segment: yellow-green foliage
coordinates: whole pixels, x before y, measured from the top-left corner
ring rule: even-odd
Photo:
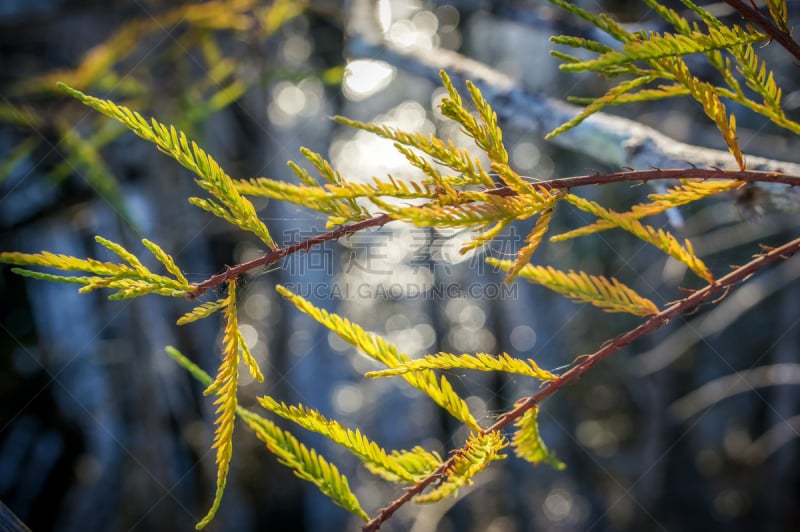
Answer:
[[[194,308],[193,310],[183,315],[177,321],[177,325],[182,325],[190,323],[209,316],[226,306],[226,297],[213,302],[207,302]]]
[[[225,300],[225,314],[226,322],[223,341],[223,357],[216,378],[204,391],[206,395],[214,393],[217,397],[213,404],[218,405],[216,412],[218,416],[215,422],[217,427],[212,447],[217,449],[216,460],[218,468],[217,475],[217,487],[215,497],[211,508],[204,518],[198,523],[197,528],[204,528],[215,516],[221,502],[226,484],[229,465],[232,456],[234,420],[238,403],[237,395],[239,352],[237,330],[235,287],[235,282],[230,282],[229,287],[229,293]]]
[[[397,347],[379,336],[370,334],[357,325],[335,314],[331,314],[324,310],[315,306],[300,296],[279,285],[276,288],[280,294],[287,298],[301,310],[334,332],[347,342],[355,346],[365,354],[393,369],[409,360],[406,354],[398,352]],[[443,375],[439,381],[430,369],[418,372],[402,374],[402,377],[410,384],[426,394],[454,417],[468,426],[471,430],[480,431],[480,427],[470,412],[468,406],[455,392],[447,379]]]
[[[599,98],[581,99],[587,106],[578,116],[551,132],[549,138],[578,125],[583,119],[609,105],[689,95],[701,104],[705,112],[716,124],[739,167],[744,168],[745,163],[735,135],[735,118],[727,113],[723,98],[744,106],[768,118],[778,125],[795,133],[800,133],[800,124],[787,117],[781,102],[781,91],[775,84],[773,75],[758,57],[752,44],[767,42],[771,37],[752,26],[726,25],[708,11],[688,0],[681,0],[702,22],[705,27],[689,21],[657,0],[645,0],[646,4],[673,26],[675,33],[630,32],[605,15],[594,15],[565,0],[549,0],[554,4],[582,18],[619,42],[616,48],[582,38],[557,36],[550,39],[556,44],[584,49],[597,55],[591,59],[580,59],[562,52],[554,52],[555,56],[565,61],[560,69],[570,71],[592,71],[610,78],[625,74],[635,76],[630,80],[622,80]],[[701,56],[720,73],[723,84],[717,85],[702,80],[692,73],[683,58],[688,55]],[[779,26],[785,27],[785,2],[768,2],[770,11]],[[741,88],[741,81],[758,97],[754,99]],[[657,81],[665,82],[654,88],[644,86]]]
[[[331,463],[270,420],[238,405],[239,363],[244,363],[258,382],[264,378],[242,335],[237,318],[237,279],[252,268],[268,265],[296,250],[390,221],[402,221],[421,227],[466,229],[475,234],[461,249],[462,254],[491,242],[516,220],[536,221],[513,260],[488,259],[490,264],[508,272],[507,283],[520,276],[582,303],[589,303],[608,312],[623,312],[646,318],[660,313],[657,305],[614,278],[530,263],[547,235],[558,203],[563,200],[597,217],[598,221],[549,239],[555,242],[612,228],[624,229],[683,264],[714,288],[714,277],[686,239],[682,244],[670,232],[643,224],[640,219],[743,186],[744,181],[695,179],[689,169],[681,183],[620,214],[566,190],[555,180],[541,185],[524,179],[511,167],[496,114],[477,86],[467,81],[469,103],[464,100],[449,77],[441,73],[447,94],[440,105],[443,116],[455,122],[491,162],[487,173],[476,156],[446,139],[338,117],[340,123],[390,139],[419,175],[406,181],[388,175],[348,181],[322,155],[307,149],[300,150],[317,175],[290,161],[296,182],[268,178],[232,179],[210,155],[178,128],[145,118],[123,105],[90,96],[61,83],[61,89],[151,143],[195,174],[197,183],[209,196],[189,199],[191,203],[260,238],[272,250],[261,259],[232,267],[200,284],[190,284],[171,256],[149,240],[141,241],[167,273],[155,274],[130,250],[98,236],[96,242],[122,259],[117,263],[55,254],[0,252],[0,261],[18,266],[12,270],[26,277],[81,285],[80,293],[108,287],[114,300],[149,294],[195,299],[208,290],[226,283],[227,295],[195,307],[177,320],[180,326],[223,312],[222,359],[213,379],[172,347],[167,351],[214,395],[217,483],[214,501],[198,527],[207,526],[220,506],[232,455],[234,419],[238,415],[277,458],[343,508],[368,521],[345,476]],[[268,411],[327,438],[356,456],[371,474],[405,486],[416,502],[433,502],[455,494],[492,461],[506,458],[500,453],[510,442],[496,429],[517,421],[511,444],[517,456],[534,464],[545,463],[564,468],[541,440],[537,418],[539,402],[589,367],[573,368],[560,376],[539,367],[533,359],[522,360],[505,353],[434,353],[412,360],[391,343],[343,317],[320,308],[279,285],[276,290],[297,308],[388,369],[366,373],[369,378],[399,375],[472,431],[466,443],[446,460],[420,446],[388,452],[358,429],[352,429],[306,405],[289,406],[267,395],[258,400]],[[740,170],[747,164],[736,139],[736,118],[726,110],[726,100],[743,106],[798,134],[800,125],[787,117],[774,76],[752,46],[769,38],[751,26],[729,26],[689,0],[682,2],[700,22],[693,22],[654,0],[645,0],[674,30],[662,32],[632,32],[605,15],[594,15],[565,0],[550,0],[611,36],[618,43],[613,46],[584,38],[556,37],[553,42],[591,52],[589,59],[556,52],[566,71],[592,71],[608,77],[626,76],[600,97],[580,99],[587,107],[549,135],[563,133],[606,106],[684,96],[694,98],[715,123]],[[542,380],[541,395],[529,397],[485,432],[440,369],[496,371]],[[176,16],[195,28],[253,29],[254,23],[263,38],[297,13],[297,2],[277,1],[262,9],[254,0],[213,0],[158,16],[163,23]],[[327,216],[328,227],[349,224],[292,247],[275,242],[247,196],[260,196],[302,205]],[[117,193],[98,149],[122,133],[118,125],[83,137],[62,123],[58,130],[71,155],[53,172],[64,177],[72,164],[84,166],[90,183],[107,198]],[[129,24],[118,38],[92,50],[77,69],[62,72],[61,79],[80,89],[103,87],[118,82],[111,67],[130,52],[126,47],[150,29],[146,23]],[[243,95],[247,85],[235,77],[236,63],[225,57],[215,39],[205,37],[197,41],[203,58],[211,67],[202,89],[211,93],[199,114],[221,108]],[[0,104],[0,119],[31,128],[42,121],[35,112]],[[714,83],[698,78],[683,59],[688,55],[701,57],[720,74]],[[0,169],[0,180],[39,144],[28,141],[12,151]],[[786,2],[767,0],[767,7],[777,26],[788,32]],[[33,270],[26,267],[51,268],[71,275]],[[140,87],[122,84],[122,90],[135,93]],[[19,90],[37,90],[35,82]],[[667,315],[668,308],[646,324]]]
[[[393,450],[390,454],[391,459],[400,465],[403,469],[416,477],[424,476],[432,473],[442,462],[442,458],[434,451],[428,451],[418,445],[410,450]],[[372,470],[370,464],[366,463],[367,468]],[[374,473],[377,474],[382,474],[381,470]]]
[[[54,163],[50,168],[38,167],[58,183],[71,176],[82,178],[102,198],[110,204],[127,225],[137,229],[125,207],[116,177],[108,169],[101,148],[118,136],[122,128],[116,128],[109,139],[110,122],[99,116],[88,116],[62,97],[56,82],[64,83],[79,90],[104,92],[117,102],[125,101],[128,105],[178,116],[180,130],[192,133],[206,121],[209,115],[240,99],[257,82],[248,64],[257,59],[251,51],[273,36],[279,28],[302,13],[306,2],[291,0],[263,2],[256,0],[211,0],[202,2],[186,2],[176,8],[169,2],[154,2],[140,18],[134,18],[111,30],[106,39],[90,48],[74,65],[50,70],[3,86],[4,101],[0,105],[0,123],[12,126],[28,138],[19,145],[43,145],[42,129],[52,130],[60,136],[59,150],[49,150],[48,159]],[[161,90],[152,90],[148,85],[160,75],[165,64],[177,65],[178,71],[166,94]],[[3,171],[13,166],[18,155],[12,151],[0,163],[0,183],[7,174]],[[334,81],[337,66],[319,76],[327,82]],[[153,39],[154,34],[161,33],[168,27],[171,39]]]
[[[681,184],[663,193],[647,195],[652,202],[634,205],[631,210],[621,215],[638,219],[659,214],[669,209],[690,203],[712,195],[740,188],[744,183],[740,181],[730,180],[712,180],[708,181],[684,179]],[[580,236],[584,236],[616,227],[615,223],[601,219],[594,223],[565,233],[552,236],[550,241],[557,242]]]
[[[783,31],[790,33],[791,31],[788,25],[788,9],[786,0],[765,0],[771,15],[773,19]]]
[[[501,450],[507,446],[508,442],[504,436],[495,430],[485,434],[471,434],[465,445],[455,457],[453,465],[444,473],[445,477],[434,489],[413,499],[418,503],[429,503],[436,502],[450,496],[457,496],[458,489],[466,485],[472,485],[472,478],[487,467],[491,461],[506,459],[506,455],[499,454]]]
[[[297,476],[314,484],[337,504],[365,520],[369,517],[361,508],[356,496],[350,491],[346,478],[338,472],[337,468],[314,451],[310,450],[287,431],[282,430],[273,422],[247,409],[237,405],[235,412],[254,432],[266,445],[269,451],[277,456],[282,463],[293,470]],[[212,382],[211,377],[174,347],[167,346],[167,353],[198,380],[203,385],[210,386]],[[429,453],[416,449],[411,453],[420,462]],[[404,460],[403,465],[412,471],[408,464],[415,463],[410,460]]]
[[[100,288],[117,290],[108,298],[114,300],[132,298],[147,294],[155,294],[174,297],[184,297],[192,288],[171,257],[155,244],[145,239],[141,241],[175,278],[172,278],[153,273],[143,265],[137,257],[118,244],[97,236],[95,240],[124,260],[128,264],[104,262],[89,258],[83,259],[51,253],[46,251],[36,254],[9,252],[0,252],[0,262],[22,266],[36,266],[52,268],[67,272],[83,272],[91,274],[86,276],[67,276],[50,274],[21,268],[12,268],[13,272],[24,276],[42,280],[81,284],[80,293],[87,293]]]
[[[370,216],[370,212],[354,200],[365,197],[382,212],[390,214],[393,219],[406,221],[419,227],[460,227],[483,231],[461,249],[462,253],[478,247],[495,237],[513,221],[551,210],[555,201],[554,195],[545,189],[536,187],[523,179],[508,165],[508,155],[502,142],[502,134],[497,124],[497,116],[472,82],[467,84],[472,100],[478,111],[477,119],[468,111],[448,76],[442,72],[442,80],[449,93],[440,105],[443,114],[461,125],[463,129],[491,159],[491,169],[517,194],[513,197],[501,197],[475,189],[471,185],[493,188],[495,184],[476,159],[465,150],[456,148],[452,143],[435,137],[403,132],[390,127],[364,123],[337,117],[340,122],[395,141],[395,146],[410,162],[427,176],[424,180],[401,182],[390,176],[385,179],[374,178],[371,184],[349,182],[336,172],[326,160],[310,150],[303,150],[303,155],[314,165],[326,184],[320,184],[318,180],[294,163],[289,164],[303,185],[263,178],[236,182],[236,189],[243,194],[269,197],[306,206],[328,215],[328,226],[363,220]],[[415,198],[429,200],[426,205],[406,206],[391,200]],[[445,175],[440,167],[451,169],[457,175]],[[531,245],[523,256],[530,256],[537,246]]]
[[[168,127],[153,119],[149,122],[138,113],[109,101],[96,98],[84,94],[61,83],[61,88],[88,106],[121,123],[138,136],[154,144],[196,175],[196,183],[212,195],[213,199],[190,198],[191,203],[219,217],[244,230],[252,232],[271,248],[277,247],[264,223],[259,219],[251,202],[239,194],[234,185],[233,181],[221,168],[218,163],[194,142],[189,140],[183,132],[179,132],[172,126]]]
[[[401,482],[414,483],[435,469],[441,461],[436,456],[421,450],[405,454],[414,458],[410,472],[405,466],[406,461],[398,459],[392,454],[388,453],[358,430],[348,429],[336,421],[328,419],[318,412],[302,405],[290,406],[280,403],[268,396],[259,398],[259,402],[264,408],[309,430],[325,436],[357,456],[372,473],[392,482]]]
[[[427,136],[417,133],[406,132],[386,126],[356,121],[343,117],[338,116],[334,119],[342,124],[367,131],[387,139],[395,141],[397,147],[411,147],[427,155],[437,164],[451,169],[456,175],[444,176],[441,172],[437,175],[441,180],[453,185],[466,185],[471,184],[492,187],[495,183],[482,167],[479,159],[473,157],[468,150],[458,148],[450,141],[446,141],[438,138],[433,135]],[[413,152],[404,150],[404,154]]]
[[[238,325],[236,305],[236,282],[231,280],[228,284],[228,293],[223,303],[225,322],[223,338],[223,357],[215,380],[205,389],[204,394],[215,394],[217,397],[213,403],[218,406],[216,412],[218,416],[215,422],[217,426],[212,447],[217,449],[216,461],[218,466],[217,477],[217,488],[213,504],[206,516],[198,523],[197,528],[203,528],[213,519],[220,505],[226,483],[229,466],[232,455],[234,422],[238,404],[237,393],[239,373],[238,366],[242,357],[254,378],[262,382],[264,378],[241,336]]]
[[[516,278],[522,268],[529,263],[533,254],[537,250],[545,235],[550,225],[557,201],[561,196],[552,196],[551,206],[542,210],[536,223],[531,231],[525,239],[526,245],[521,248],[513,264],[507,270],[508,274],[506,278],[507,283]]]
[[[639,295],[632,289],[613,278],[572,271],[566,272],[560,271],[550,266],[544,267],[531,264],[526,264],[519,272],[520,276],[532,282],[539,284],[564,295],[580,303],[589,303],[610,312],[621,312],[633,314],[639,316],[647,316],[658,312],[657,306],[651,301]],[[486,262],[501,269],[509,270],[514,267],[514,263],[489,257]]]
[[[498,371],[527,376],[543,381],[556,380],[558,376],[541,368],[532,359],[524,360],[512,357],[506,353],[495,356],[483,353],[457,355],[443,352],[435,355],[428,355],[421,359],[412,360],[390,369],[369,372],[365,375],[371,378],[395,376],[428,369],[470,369],[482,371]]]
[[[668,254],[674,259],[687,265],[696,275],[709,282],[713,282],[713,277],[710,271],[705,265],[700,258],[695,255],[690,241],[686,239],[683,247],[674,236],[662,229],[657,230],[652,227],[644,225],[634,216],[627,214],[620,214],[604,208],[597,203],[569,193],[565,199],[580,209],[599,217],[631,233],[642,240],[651,244]]]
[[[336,504],[353,513],[365,521],[368,520],[368,516],[361,507],[356,497],[350,490],[347,478],[339,472],[335,465],[330,463],[313,449],[309,449],[288,432],[282,430],[270,421],[243,410],[240,415],[248,425],[266,445],[269,451],[276,455],[283,464],[292,469],[298,477],[315,485]]]
[[[512,439],[511,444],[517,456],[535,465],[544,462],[559,470],[566,468],[564,463],[557,459],[553,453],[548,450],[539,433],[538,422],[538,407],[534,407],[526,411],[515,423],[517,430]]]

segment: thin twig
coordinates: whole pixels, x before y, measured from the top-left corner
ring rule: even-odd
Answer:
[[[639,170],[595,174],[539,181],[533,184],[550,190],[555,189],[567,189],[581,186],[641,181],[641,182],[665,179],[728,179],[745,181],[749,183],[767,182],[785,184],[791,186],[800,186],[800,176],[789,175],[779,172],[745,171],[726,170],[713,168],[705,169],[693,168],[685,169],[661,169]],[[513,192],[506,187],[501,187],[490,192],[503,196],[513,195]]]
[[[729,5],[735,9],[743,18],[755,24],[765,31],[772,39],[776,41],[800,61],[800,45],[792,38],[791,34],[781,29],[768,17],[752,6],[745,3],[740,0],[723,0]]]
[[[330,241],[373,227],[379,227],[393,220],[387,215],[381,215],[373,218],[347,225],[338,228],[287,246],[282,247],[267,253],[260,257],[232,267],[228,267],[225,271],[195,285],[194,289],[186,296],[190,301],[195,299],[210,289],[255,269],[272,264],[283,258],[299,251],[307,250],[314,246]]]
[[[731,179],[745,181],[751,183],[761,182],[780,183],[792,186],[800,186],[800,177],[776,172],[740,171],[688,168],[689,169],[647,170],[639,170],[579,176],[539,181],[535,185],[549,190],[573,188],[583,186],[624,182],[640,182],[664,179],[698,178],[703,179]],[[272,264],[296,252],[307,250],[314,246],[346,236],[369,228],[382,226],[394,220],[390,215],[383,214],[370,219],[343,226],[328,232],[320,234],[297,243],[279,248],[253,260],[231,267],[194,286],[193,290],[187,295],[187,299],[194,300],[210,289],[220,285],[230,279],[236,278],[252,270]],[[516,193],[508,187],[500,187],[485,192],[501,196],[510,196]]]
[[[549,382],[536,393],[523,400],[512,410],[504,414],[491,426],[483,430],[482,434],[501,430],[568,384],[578,379],[588,370],[637,339],[654,331],[674,318],[699,305],[710,298],[714,294],[746,279],[765,266],[789,257],[800,249],[800,237],[783,245],[758,256],[748,263],[654,315],[635,328],[617,337],[590,355],[583,355],[577,358],[580,362],[554,380]],[[430,475],[410,488],[400,497],[382,509],[363,528],[363,532],[374,532],[403,505],[419,494],[451,467],[457,453],[441,465]]]

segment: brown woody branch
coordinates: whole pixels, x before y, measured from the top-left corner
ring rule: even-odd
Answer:
[[[690,168],[688,169],[667,169],[637,170],[570,177],[547,180],[536,182],[536,186],[550,190],[561,189],[568,189],[581,186],[627,182],[643,182],[664,179],[698,178],[703,179],[731,179],[744,181],[750,183],[777,183],[800,187],[800,177],[776,172],[740,171],[732,171],[713,168],[709,169]],[[307,250],[313,247],[369,228],[382,226],[394,220],[389,215],[383,214],[370,219],[343,226],[300,242],[279,248],[253,260],[228,268],[224,271],[194,286],[193,290],[187,294],[187,299],[194,300],[209,290],[253,270],[270,265],[294,253]],[[506,186],[486,191],[501,196],[510,196],[516,193]]]
[[[338,228],[304,240],[300,242],[279,248],[253,260],[231,267],[227,267],[225,271],[213,276],[198,284],[194,285],[194,289],[186,296],[190,301],[195,299],[209,290],[229,280],[234,279],[252,270],[272,264],[294,253],[307,250],[315,246],[328,241],[336,240],[344,236],[374,227],[380,227],[394,219],[384,214],[373,218],[347,225]]]
[[[716,168],[662,169],[656,169],[647,170],[631,170],[619,172],[603,173],[539,181],[534,184],[549,190],[558,189],[567,189],[582,186],[607,184],[625,182],[643,182],[664,179],[726,179],[739,180],[751,183],[778,183],[793,186],[800,186],[800,176],[789,175],[780,172],[742,171],[725,170]],[[490,192],[505,196],[512,195],[515,193],[507,187],[501,187]]]
[[[637,339],[656,330],[674,318],[681,315],[703,303],[716,293],[727,291],[735,284],[745,280],[756,272],[768,265],[787,258],[800,250],[800,238],[799,238],[759,255],[748,263],[735,269],[730,273],[652,316],[635,328],[617,337],[594,353],[576,358],[581,361],[554,380],[547,383],[536,393],[519,402],[514,409],[504,414],[491,426],[483,430],[483,434],[501,430],[568,384],[578,379],[588,370]],[[382,509],[362,528],[364,532],[376,531],[395,512],[403,505],[422,492],[450,468],[459,452],[459,450],[427,477],[410,488],[400,497]]]
[[[743,18],[757,25],[769,35],[772,40],[776,41],[800,61],[800,45],[792,38],[791,34],[783,30],[776,25],[774,21],[753,6],[755,5],[749,5],[740,0],[723,0],[729,5],[735,9]]]

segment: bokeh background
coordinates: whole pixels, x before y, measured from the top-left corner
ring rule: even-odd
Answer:
[[[194,282],[265,251],[252,238],[186,203],[198,190],[187,171],[149,145],[55,90],[56,80],[114,100],[188,132],[235,177],[263,176],[292,180],[287,160],[302,162],[301,145],[327,156],[347,179],[367,180],[374,176],[419,177],[390,143],[338,125],[328,118],[336,114],[446,137],[467,148],[471,143],[435,109],[443,89],[406,59],[362,52],[360,27],[398,48],[433,57],[472,58],[506,74],[527,92],[558,98],[603,94],[604,79],[560,72],[548,52],[552,33],[591,35],[591,30],[542,1],[382,0],[376,2],[215,0],[200,3],[153,0],[2,0],[0,15],[0,249],[109,258],[93,239],[97,233],[142,254],[139,240],[145,236],[173,254]],[[798,260],[789,260],[759,275],[720,303],[678,320],[620,353],[544,404],[539,419],[544,440],[568,466],[561,472],[512,458],[483,472],[459,499],[428,507],[406,507],[382,528],[387,531],[692,530],[797,530],[800,526],[800,446]],[[179,328],[173,323],[191,304],[152,296],[114,303],[101,293],[78,296],[75,287],[24,280],[3,267],[0,276],[0,499],[34,531],[191,530],[214,498],[213,407],[198,385],[164,353],[164,345],[175,345],[211,373],[219,363],[218,323],[213,319]],[[395,342],[413,357],[437,351],[511,353],[559,369],[638,322],[575,305],[521,281],[507,287],[482,258],[512,256],[531,224],[520,224],[474,255],[459,256],[457,250],[469,234],[390,225],[295,256],[242,282],[242,331],[266,374],[266,383],[243,383],[244,402],[266,392],[289,403],[301,402],[362,430],[387,448],[425,447],[445,454],[467,435],[423,396],[395,381],[363,379],[374,364],[278,298],[273,286],[279,283]],[[360,523],[281,467],[245,427],[239,426],[227,492],[211,530],[355,530]],[[779,244],[797,232],[797,219],[768,209],[756,218],[751,207],[727,195],[653,222],[692,238],[696,250],[717,273],[759,251],[756,243]],[[660,304],[682,297],[676,287],[693,283],[679,266],[623,234],[611,233],[540,248],[536,261],[618,277]],[[535,180],[615,169],[580,152],[543,142],[544,130],[506,127],[504,137],[515,169]],[[697,106],[686,100],[614,109],[685,142],[719,148],[723,143]],[[471,372],[447,372],[484,425],[535,387],[524,379]],[[295,433],[339,466],[369,513],[401,494],[399,490],[369,476],[349,455],[298,428]],[[795,162],[798,141],[746,112],[737,121],[744,152]],[[298,207],[257,200],[260,214],[280,242],[289,244],[324,230],[324,219]],[[595,12],[603,10],[635,28],[669,30],[642,1],[577,2]],[[800,106],[797,67],[774,44],[762,51],[771,59],[790,114]],[[582,192],[619,210],[651,191],[645,187],[616,186]],[[556,231],[589,221],[577,212],[562,208],[554,222]],[[719,4],[709,5],[719,16],[734,18]]]

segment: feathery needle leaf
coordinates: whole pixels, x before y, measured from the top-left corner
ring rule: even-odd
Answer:
[[[436,487],[427,493],[416,497],[414,501],[418,503],[429,503],[436,502],[450,496],[456,496],[459,488],[473,483],[472,478],[489,465],[492,461],[505,459],[506,455],[499,452],[509,444],[506,439],[500,432],[494,431],[484,434],[471,434],[464,447],[458,451],[453,464],[445,473],[445,479]]]
[[[297,476],[316,485],[322,493],[329,497],[337,504],[357,515],[365,521],[369,518],[361,508],[356,496],[350,491],[347,480],[334,465],[330,464],[313,450],[309,450],[290,433],[281,429],[271,421],[238,405],[235,412],[255,433],[266,445],[268,450],[279,458],[280,462],[293,470]],[[194,376],[202,385],[209,386],[213,379],[205,372],[174,347],[169,346],[165,349],[171,357]]]
[[[361,460],[364,464],[373,474],[377,474],[390,481],[413,483],[417,481],[436,466],[440,460],[429,463],[425,470],[412,472],[405,468],[402,461],[388,453],[375,442],[370,440],[358,429],[352,430],[345,427],[335,420],[328,419],[317,411],[308,408],[302,405],[289,406],[284,403],[279,403],[268,395],[258,399],[259,403],[265,408],[282,417],[295,423],[308,430],[321,434],[345,448]]]
[[[228,284],[228,293],[224,301],[224,313],[226,321],[223,338],[223,357],[215,380],[205,389],[204,394],[208,395],[214,393],[217,397],[213,404],[218,405],[216,412],[218,416],[215,422],[216,426],[213,448],[217,449],[216,460],[218,468],[217,473],[217,487],[214,500],[211,507],[205,517],[196,525],[196,529],[203,529],[214,517],[219,507],[225,489],[229,465],[232,455],[232,441],[235,417],[238,404],[237,392],[238,382],[238,367],[240,356],[236,307],[236,282],[231,280]]]
[[[138,136],[155,144],[158,148],[197,175],[197,183],[219,202],[208,200],[208,204],[202,207],[238,227],[255,234],[272,249],[278,248],[266,227],[258,217],[252,204],[237,191],[232,179],[221,168],[217,162],[194,142],[190,142],[184,133],[160,123],[153,118],[149,122],[138,113],[108,100],[99,99],[85,94],[60,82],[58,87],[88,106],[121,123]]]
[[[691,243],[687,238],[682,246],[673,235],[661,229],[657,230],[649,226],[644,225],[636,219],[635,215],[617,213],[606,209],[595,202],[570,194],[566,194],[565,199],[580,209],[599,217],[631,233],[642,240],[653,245],[677,260],[687,265],[691,271],[708,282],[713,282],[713,275],[700,258],[695,255]]]
[[[367,372],[365,376],[372,378],[402,375],[409,372],[420,371],[427,369],[469,369],[483,371],[499,371],[532,377],[544,381],[556,380],[558,376],[539,367],[534,360],[528,359],[527,361],[513,357],[506,353],[495,356],[485,353],[455,355],[449,353],[441,352],[434,355],[427,355],[423,358],[409,361],[390,369]]]
[[[538,413],[538,407],[534,407],[526,411],[515,423],[517,430],[514,435],[511,443],[517,456],[536,465],[543,462],[547,463],[558,470],[563,470],[566,466],[564,463],[557,459],[555,455],[546,447],[539,433],[537,417]]]
[[[346,319],[317,307],[305,299],[279,284],[275,289],[299,309],[329,329],[373,359],[393,368],[409,360],[406,354],[398,352],[397,347],[379,336],[370,334],[357,325]],[[456,394],[451,385],[443,375],[438,382],[434,372],[428,370],[401,375],[407,382],[427,395],[456,418],[476,432],[482,430],[470,412],[466,403]]]
[[[527,264],[519,272],[519,276],[559,293],[579,303],[589,303],[608,312],[622,312],[640,316],[652,315],[658,313],[658,307],[650,300],[641,296],[632,289],[613,278],[572,271],[564,272],[550,266],[544,267],[531,264]],[[509,270],[514,267],[514,262],[488,257],[487,262],[491,265],[500,269]]]
[[[175,279],[153,273],[143,265],[135,255],[118,244],[98,236],[94,239],[100,244],[122,258],[126,263],[103,262],[92,258],[82,259],[66,255],[56,254],[45,251],[35,254],[12,252],[0,252],[0,262],[21,266],[33,266],[48,267],[67,272],[84,272],[92,275],[63,276],[23,269],[14,269],[18,273],[28,277],[44,280],[84,285],[79,289],[80,294],[103,288],[117,291],[108,297],[113,300],[132,298],[147,294],[155,294],[173,297],[183,297],[191,290],[191,286],[174,263],[171,257],[159,248],[162,259],[171,263],[171,273],[177,275]],[[146,244],[156,245],[146,240]]]
[[[236,412],[255,433],[257,437],[265,443],[269,451],[278,457],[280,462],[293,470],[298,477],[315,485],[336,504],[356,515],[366,522],[370,518],[361,507],[359,501],[350,489],[347,478],[339,472],[338,468],[320,455],[313,449],[309,449],[295,438],[292,434],[279,428],[272,422],[247,410],[241,408]]]

